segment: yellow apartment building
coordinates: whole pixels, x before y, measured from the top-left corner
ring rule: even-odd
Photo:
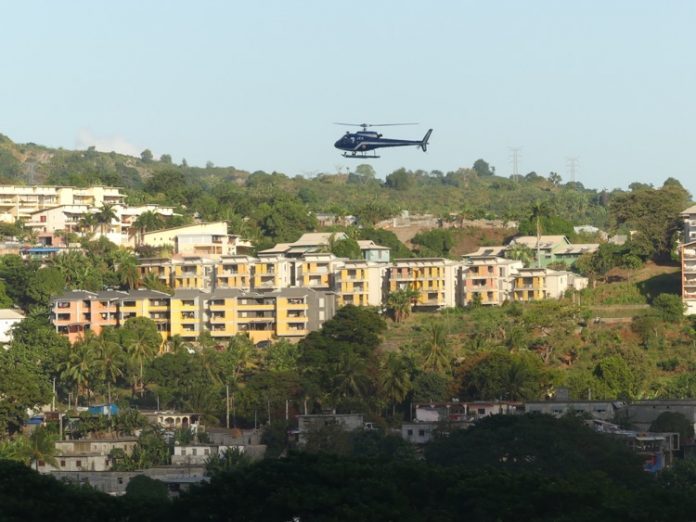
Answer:
[[[170,326],[169,337],[178,335],[187,341],[194,341],[199,337],[202,330],[201,326],[204,313],[204,298],[207,294],[200,290],[194,289],[181,289],[175,291],[170,300]]]
[[[131,292],[126,296],[118,300],[118,315],[119,325],[121,325],[128,319],[132,317],[145,317],[150,319],[156,323],[157,329],[165,342],[170,337],[170,295],[162,292],[145,289],[139,289]]]
[[[261,291],[264,290],[277,290],[289,287],[292,282],[292,262],[283,255],[269,254],[259,255],[253,266],[253,276],[252,289]]]
[[[309,253],[304,255],[296,262],[296,286],[328,291],[333,289],[334,275],[337,268],[343,264],[344,260],[339,259],[331,253]]]
[[[215,280],[214,285],[216,289],[230,289],[251,290],[253,281],[253,271],[258,260],[252,257],[243,255],[236,255],[232,256],[222,256],[219,262],[215,266]]]
[[[410,288],[419,293],[413,306],[426,308],[456,307],[457,285],[460,264],[446,258],[410,258],[408,259],[395,259],[389,269],[389,293]]]
[[[337,295],[337,307],[352,304],[358,306],[381,306],[383,302],[383,283],[387,265],[359,260],[345,262],[335,270],[334,290]]]

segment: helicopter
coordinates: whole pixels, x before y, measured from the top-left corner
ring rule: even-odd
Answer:
[[[425,152],[427,149],[428,141],[433,129],[429,129],[422,140],[406,140],[382,138],[382,134],[374,131],[367,131],[368,127],[398,126],[405,125],[415,125],[418,123],[398,123],[376,124],[360,123],[362,124],[340,123],[336,122],[337,125],[341,125],[361,127],[363,130],[352,133],[348,132],[337,141],[335,142],[334,146],[339,149],[345,151],[342,155],[347,158],[379,158],[376,153],[368,154],[368,151],[374,151],[375,149],[389,147],[414,146],[420,147]]]

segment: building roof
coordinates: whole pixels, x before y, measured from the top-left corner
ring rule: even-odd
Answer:
[[[596,243],[592,243],[590,244],[573,244],[565,246],[560,249],[555,251],[555,255],[579,255],[587,253],[593,253],[597,251],[600,245]]]
[[[164,298],[169,299],[172,297],[170,295],[164,292],[149,289],[139,288],[128,293],[121,298],[126,299],[142,299],[149,298],[160,299]]]
[[[19,320],[24,319],[25,316],[19,312],[13,309],[6,308],[4,309],[0,309],[0,320],[6,320],[17,319]]]
[[[474,257],[503,257],[505,251],[507,247],[500,245],[498,246],[489,246],[481,247],[473,252],[462,255],[463,258]]]
[[[204,295],[208,295],[208,293],[203,291],[199,289],[177,289],[171,297],[175,299],[194,299],[200,297]]]
[[[382,246],[377,244],[372,240],[356,240],[361,250],[390,250],[390,247]]]
[[[692,214],[696,214],[696,205],[694,205],[686,209],[680,213],[680,216],[687,216]]]
[[[98,297],[96,293],[83,290],[73,290],[64,293],[56,297],[51,300],[52,302],[61,301],[72,301],[79,300],[94,299]]]
[[[539,243],[540,248],[545,249],[552,248],[557,245],[562,244],[571,244],[565,235],[541,235]],[[510,245],[517,244],[521,244],[533,249],[537,247],[537,236],[520,236],[513,239],[510,243]]]

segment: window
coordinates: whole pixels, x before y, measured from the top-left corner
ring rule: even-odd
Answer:
[[[65,467],[66,465],[66,461],[64,460],[60,460],[60,467]]]
[[[181,448],[183,449],[181,449],[181,454],[182,456],[186,456],[186,449]]]
[[[413,430],[412,429],[409,429],[407,430],[407,434],[410,438],[413,434]]]
[[[82,463],[81,460],[77,460],[76,463],[76,467],[78,467],[78,468],[82,467]]]
[[[192,455],[195,456],[197,455],[197,449],[195,448],[193,449],[192,450]]]
[[[419,437],[424,437],[425,435],[425,430],[421,429],[420,429],[418,433]]]

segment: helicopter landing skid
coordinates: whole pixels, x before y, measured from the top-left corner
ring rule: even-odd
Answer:
[[[375,159],[380,158],[380,156],[374,155],[369,155],[362,153],[349,153],[345,152],[341,155],[346,158],[357,159]]]

